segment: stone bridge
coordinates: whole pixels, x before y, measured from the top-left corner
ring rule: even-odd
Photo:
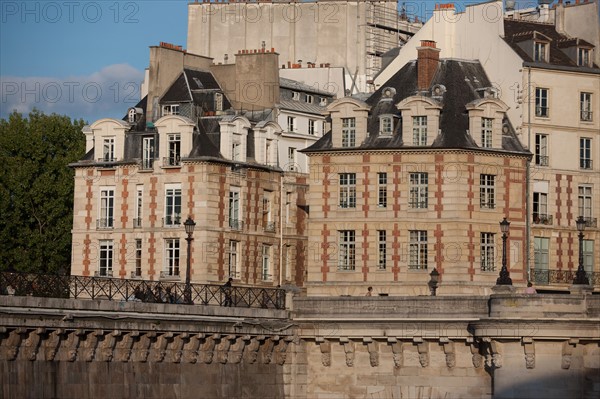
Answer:
[[[288,310],[87,300],[0,296],[0,398],[287,398],[302,399],[325,398],[539,398],[600,398],[600,295],[493,295],[486,297],[298,297],[288,302]]]

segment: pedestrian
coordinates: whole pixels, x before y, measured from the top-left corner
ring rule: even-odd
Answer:
[[[373,287],[371,286],[369,286],[367,290],[367,293],[364,295],[369,297],[372,296]]]
[[[527,286],[524,291],[525,294],[537,294],[537,290],[534,288],[532,283],[528,281]]]
[[[227,306],[231,307],[233,303],[232,298],[232,286],[233,278],[230,277],[228,280],[222,287],[225,299],[223,305],[227,307]]]

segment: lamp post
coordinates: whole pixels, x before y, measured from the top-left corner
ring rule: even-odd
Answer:
[[[502,249],[502,266],[499,277],[496,282],[496,285],[512,285],[512,280],[507,269],[506,248],[506,244],[510,223],[505,216],[500,224],[502,235],[503,248]]]
[[[589,285],[589,280],[584,269],[583,260],[583,240],[584,236],[583,232],[586,224],[585,219],[580,215],[576,221],[577,229],[579,233],[578,235],[579,241],[579,257],[578,268],[574,279],[573,284],[582,285]]]
[[[187,304],[192,304],[192,296],[190,280],[191,278],[191,242],[193,239],[192,237],[196,223],[194,221],[189,215],[187,219],[184,223],[185,231],[187,235],[186,242],[187,240],[187,260],[186,271],[185,290],[184,299]]]
[[[431,292],[431,296],[436,296],[436,291],[438,287],[439,277],[439,273],[435,267],[434,268],[430,274],[431,279],[428,283]]]

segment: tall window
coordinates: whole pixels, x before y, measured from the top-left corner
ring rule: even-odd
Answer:
[[[592,225],[592,186],[583,185],[578,187],[578,206],[579,216],[582,216],[586,221],[586,225]]]
[[[103,140],[103,156],[102,161],[108,162],[112,162],[116,160],[115,155],[115,138],[113,137],[105,137]]]
[[[180,225],[181,221],[181,188],[180,184],[167,184],[165,191],[165,209],[164,226],[176,226]]]
[[[134,228],[138,228],[142,227],[143,207],[143,185],[137,185],[136,188],[135,209]]]
[[[583,253],[583,260],[584,270],[590,274],[594,269],[594,240],[586,240],[584,239],[582,243]]]
[[[381,116],[380,119],[380,130],[379,134],[382,135],[387,136],[392,135],[393,129],[393,117],[391,116]]]
[[[113,240],[99,240],[99,265],[98,276],[112,276],[113,256]]]
[[[295,171],[297,170],[296,157],[296,148],[292,147],[288,147],[288,168],[286,168],[290,171]]]
[[[427,145],[427,116],[412,116],[413,124],[413,145],[418,146],[423,146]]]
[[[410,173],[410,193],[409,206],[412,208],[419,208],[423,209],[428,207],[428,173]]]
[[[240,219],[240,195],[239,188],[233,186],[229,193],[229,227],[235,230],[242,230],[242,223]]]
[[[99,218],[97,224],[98,228],[113,228],[114,206],[114,188],[110,187],[100,188],[100,211]]]
[[[176,166],[180,164],[181,152],[181,138],[180,134],[169,134],[167,137],[167,147],[168,155],[166,165],[169,166]]]
[[[547,60],[547,53],[548,43],[536,42],[534,44],[534,61],[542,62],[546,62]]]
[[[221,93],[215,93],[215,111],[223,111],[223,94]]]
[[[580,169],[592,169],[591,148],[591,138],[580,138]]]
[[[135,239],[135,266],[134,275],[139,278],[142,274],[142,240],[140,239]]]
[[[231,158],[233,161],[237,161],[241,160],[241,143],[237,141],[233,141],[235,142],[232,142],[232,154]]]
[[[427,269],[427,253],[428,249],[427,236],[427,231],[409,231],[409,269]]]
[[[548,283],[549,281],[548,271],[549,267],[549,238],[538,237],[534,237],[534,274],[536,283]]]
[[[582,48],[578,48],[578,66],[590,66],[590,50],[588,49]]]
[[[290,132],[294,132],[297,130],[296,121],[296,117],[290,116],[287,117],[287,121],[288,131]]]
[[[308,134],[311,135],[315,135],[316,131],[315,124],[315,120],[311,119],[309,119],[308,122]]]
[[[580,121],[592,121],[592,93],[582,92],[580,94]]]
[[[482,147],[485,148],[491,148],[492,146],[492,131],[493,119],[489,118],[482,118],[481,131],[481,139]]]
[[[548,89],[544,88],[536,88],[535,93],[535,98],[536,116],[541,117],[549,117],[548,98]]]
[[[387,173],[378,173],[378,207],[383,208],[387,207]]]
[[[355,118],[342,118],[342,147],[354,147],[356,138],[356,122]]]
[[[239,259],[240,261],[239,254],[239,241],[231,240],[229,242],[229,269],[228,271],[229,277],[236,278],[240,277],[239,272],[240,274]]]
[[[342,271],[346,271],[355,270],[355,230],[343,230],[339,232],[339,249],[338,270]]]
[[[142,169],[152,169],[155,155],[154,150],[154,137],[144,137],[142,144]]]
[[[275,232],[275,224],[272,219],[272,192],[265,190],[263,198],[263,227],[265,231],[271,232]]]
[[[378,262],[377,266],[378,270],[385,270],[386,268],[387,243],[386,230],[378,230]]]
[[[480,208],[486,208],[491,209],[495,208],[495,175],[481,174],[480,177]]]
[[[272,280],[271,261],[271,245],[263,244],[262,249],[262,262],[261,279],[264,281],[268,281]]]
[[[495,271],[495,265],[494,260],[495,256],[494,237],[494,233],[481,233],[480,238],[480,245],[481,267],[481,271]]]
[[[272,140],[267,139],[266,141],[265,148],[265,162],[267,165],[271,165],[273,163],[272,158],[272,148],[273,148],[272,144]]]
[[[170,238],[165,240],[165,274],[169,276],[179,276],[180,272],[179,268],[180,262],[180,240],[177,238]]]
[[[539,166],[549,166],[548,147],[548,134],[535,134],[535,164]]]
[[[311,95],[306,95],[306,103],[311,104],[313,103],[314,99],[315,98]]]
[[[339,175],[340,192],[339,195],[339,204],[340,208],[356,208],[356,173],[343,173]]]
[[[549,224],[549,216],[547,212],[547,193],[539,192],[533,192],[533,222],[537,224]]]

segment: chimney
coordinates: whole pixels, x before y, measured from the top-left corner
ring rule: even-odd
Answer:
[[[421,46],[417,48],[418,55],[417,64],[417,69],[418,91],[428,90],[438,68],[439,62],[439,55],[440,49],[436,48],[436,42],[431,40],[421,40]]]

